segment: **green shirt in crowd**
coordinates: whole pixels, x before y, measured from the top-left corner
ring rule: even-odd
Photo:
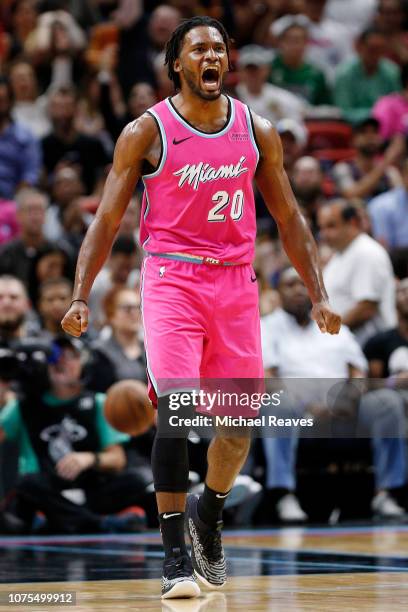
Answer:
[[[386,59],[381,59],[379,63],[377,71],[372,75],[368,75],[365,71],[361,62],[360,58],[356,57],[351,60],[341,64],[337,70],[334,87],[334,104],[342,110],[344,118],[352,123],[358,123],[370,116],[372,107],[377,100],[381,97],[401,89],[400,70],[398,66],[392,62]]]
[[[324,75],[322,71],[311,64],[305,63],[298,68],[291,68],[284,64],[280,55],[278,55],[273,59],[269,81],[275,85],[284,88],[306,100],[310,105],[326,105],[332,103],[332,96]]]
[[[31,443],[29,435],[20,410],[19,401],[13,400],[6,404],[0,412],[0,427],[4,430],[7,439],[16,441],[19,445],[19,474],[36,473],[40,471],[39,461]],[[129,440],[129,436],[116,430],[110,426],[104,416],[104,407],[105,395],[98,393],[95,397],[95,410],[96,428],[99,436],[101,451],[111,445],[125,442]],[[50,393],[45,393],[43,399],[47,405],[53,406],[57,409],[66,402],[71,402],[73,399],[63,400],[57,398]]]

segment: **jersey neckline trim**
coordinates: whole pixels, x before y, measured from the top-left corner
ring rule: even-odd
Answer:
[[[201,136],[205,138],[215,138],[224,135],[230,129],[234,122],[235,116],[235,105],[232,99],[227,95],[225,93],[228,103],[228,112],[227,119],[225,125],[221,129],[216,132],[209,133],[198,129],[188,122],[179,112],[174,105],[170,97],[166,98],[165,101],[169,110],[175,118],[177,120],[185,127],[190,131],[197,135]]]

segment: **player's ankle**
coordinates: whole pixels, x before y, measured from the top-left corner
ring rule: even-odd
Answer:
[[[222,513],[224,505],[230,491],[224,492],[215,491],[206,485],[205,484],[204,490],[198,501],[197,508],[197,512],[200,519],[211,528],[215,528],[222,519]]]
[[[179,556],[187,553],[184,532],[184,523],[185,513],[180,511],[170,511],[159,514],[160,530],[162,537],[165,555],[166,558],[174,556]]]

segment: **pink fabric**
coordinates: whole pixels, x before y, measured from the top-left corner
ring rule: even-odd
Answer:
[[[19,232],[19,226],[17,220],[17,212],[16,203],[12,201],[4,200],[0,200],[0,245],[5,243],[9,241],[18,236]]]
[[[261,345],[257,282],[254,282],[255,275],[251,264],[226,267],[211,266],[147,255],[143,264],[141,289],[142,309],[149,380],[149,396],[156,405],[156,394],[163,395],[175,389],[191,388],[191,381],[196,383],[202,379],[252,378],[256,380],[248,383],[259,387],[257,380],[263,379],[263,369]],[[253,415],[253,409],[239,413]]]
[[[380,128],[381,134],[385,139],[389,139],[398,134],[408,134],[408,100],[400,94],[394,93],[380,98],[373,107],[372,114],[380,123]]]
[[[253,139],[248,108],[237,100],[230,98],[231,110],[231,121],[217,134],[208,135],[198,131],[183,120],[174,109],[168,99],[161,102],[150,109],[164,129],[164,163],[160,171],[144,178],[145,192],[141,213],[140,238],[144,249],[151,253],[180,252],[207,256],[227,261],[249,263],[253,261],[256,230],[256,219],[252,183],[258,159],[258,153]]]

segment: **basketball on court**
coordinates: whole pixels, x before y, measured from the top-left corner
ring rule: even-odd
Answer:
[[[142,382],[137,380],[123,380],[114,384],[108,389],[104,406],[105,416],[108,422],[117,430],[134,436],[139,435],[147,431],[154,424],[154,410],[148,397],[146,385]]]

